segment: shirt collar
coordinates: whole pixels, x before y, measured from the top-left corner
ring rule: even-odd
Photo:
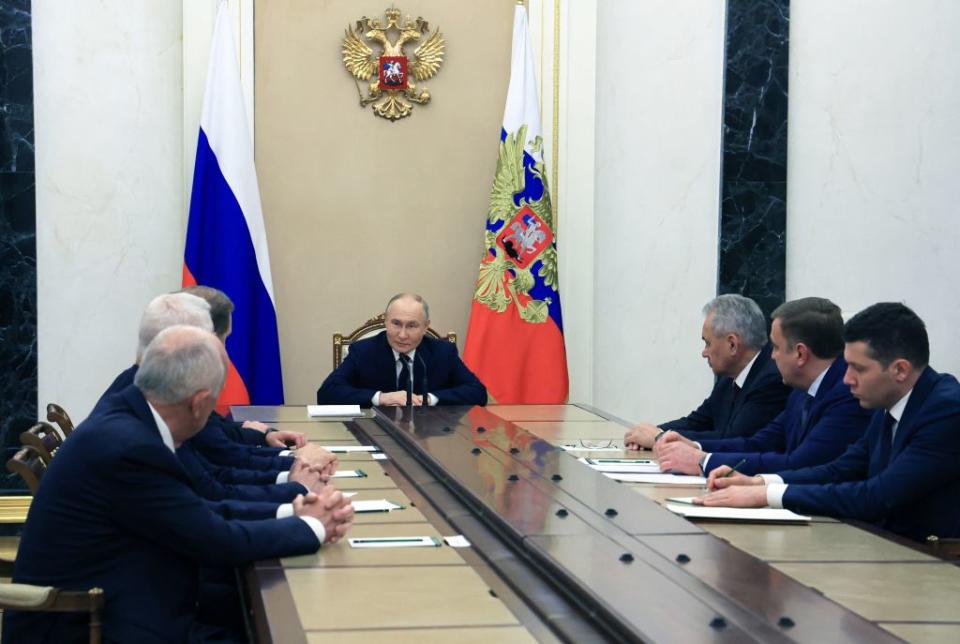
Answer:
[[[887,411],[894,419],[898,424],[900,421],[904,411],[913,390],[912,388]]]
[[[741,371],[735,379],[734,382],[738,388],[742,389],[751,369],[753,365],[756,361],[760,353],[759,350],[749,362]]]
[[[413,362],[415,355],[417,349],[415,348],[405,354],[410,358],[411,363]],[[395,362],[400,361],[400,353],[394,349],[391,348],[394,356]]]
[[[824,371],[820,373],[807,390],[807,394],[812,397],[815,397],[824,378],[826,374],[830,367],[828,366]]]
[[[173,437],[167,424],[154,407],[147,401],[149,408],[157,426],[161,438],[165,446],[169,448],[172,452],[176,453]]]

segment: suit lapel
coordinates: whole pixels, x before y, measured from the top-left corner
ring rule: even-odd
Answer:
[[[902,449],[908,438],[916,429],[917,412],[922,408],[933,387],[936,382],[938,374],[931,367],[926,367],[914,387],[902,416],[897,426],[890,454],[891,462]]]
[[[376,336],[377,347],[375,361],[376,359],[376,373],[374,381],[379,383],[379,390],[383,392],[392,392],[397,390],[396,360],[393,355],[393,352],[387,340],[386,330]]]

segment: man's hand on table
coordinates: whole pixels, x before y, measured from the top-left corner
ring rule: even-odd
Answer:
[[[697,449],[700,449],[695,442],[687,438],[676,432],[671,430],[666,432],[654,443],[653,450],[658,456],[661,450],[667,445],[675,443],[681,443]]]
[[[259,421],[248,420],[243,422],[241,426],[244,428],[251,429],[264,433],[265,433],[270,429],[269,425]]]
[[[303,447],[296,449],[293,454],[297,461],[302,461],[319,469],[321,473],[329,478],[336,472],[337,466],[337,456],[318,445],[311,443],[306,443]]]
[[[704,456],[704,452],[692,446],[680,441],[676,441],[663,445],[661,440],[658,445],[658,460],[661,471],[680,474],[701,475],[702,471],[700,464],[701,460]]]
[[[724,489],[718,490],[694,499],[695,504],[711,507],[758,508],[767,507],[767,489],[765,485],[734,485]]]
[[[707,481],[707,488],[712,491],[727,488],[733,486],[762,486],[765,484],[761,476],[748,476],[735,471],[732,475],[728,475],[733,469],[727,465],[722,465],[712,470],[709,475]]]
[[[315,493],[311,492],[306,495],[299,495],[293,500],[294,515],[299,516],[309,516],[318,520],[323,524],[326,535],[325,543],[335,543],[347,533],[352,526],[354,511],[350,500],[332,486],[326,486]]]
[[[288,448],[295,449],[304,447],[307,443],[306,437],[303,433],[288,431],[274,431],[266,434],[265,439],[266,443],[271,447]]]
[[[627,431],[624,437],[625,448],[629,450],[649,449],[653,448],[657,436],[664,431],[652,423],[641,422]]]
[[[407,399],[407,391],[396,391],[394,392],[380,392],[379,403],[382,406],[405,406]],[[413,394],[412,399],[413,406],[423,406],[423,396],[418,394]]]

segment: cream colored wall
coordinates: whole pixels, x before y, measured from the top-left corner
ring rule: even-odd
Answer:
[[[256,159],[271,256],[278,312],[286,400],[290,405],[311,402],[318,385],[331,369],[331,335],[336,331],[348,331],[381,310],[388,296],[400,290],[416,290],[430,301],[433,324],[439,331],[456,330],[462,351],[474,283],[483,249],[483,232],[490,185],[495,167],[509,63],[513,3],[419,1],[398,4],[405,14],[424,17],[447,37],[446,60],[437,77],[421,83],[434,97],[428,106],[416,106],[411,117],[392,123],[373,115],[369,107],[360,109],[354,79],[344,68],[339,55],[344,30],[368,9],[348,0],[313,3],[273,0],[255,5]]]

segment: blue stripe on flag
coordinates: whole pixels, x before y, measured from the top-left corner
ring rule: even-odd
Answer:
[[[185,250],[185,262],[198,284],[217,288],[226,293],[234,303],[233,330],[226,343],[229,355],[243,381],[254,404],[283,404],[283,395],[276,313],[259,271],[249,230],[239,204],[221,171],[205,134],[201,128],[198,143]]]

